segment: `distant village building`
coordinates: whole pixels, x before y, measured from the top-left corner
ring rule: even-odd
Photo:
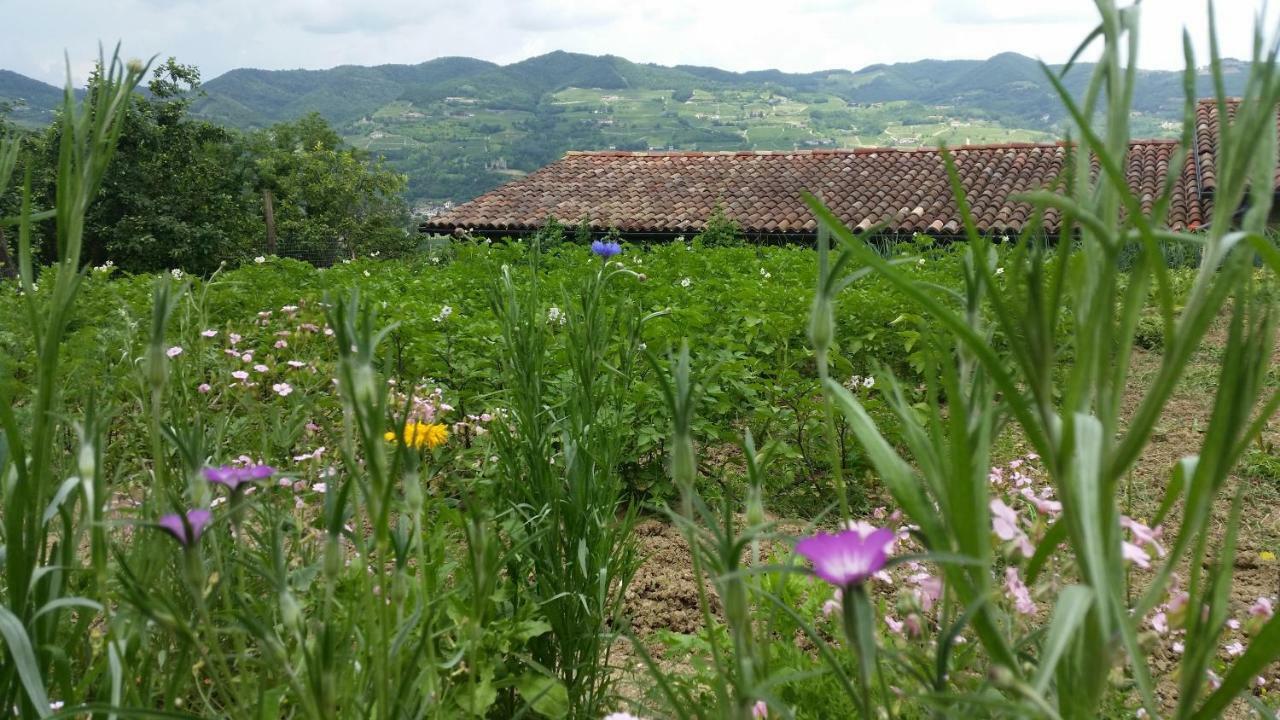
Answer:
[[[432,233],[468,232],[495,237],[533,233],[551,216],[569,224],[584,219],[597,231],[615,228],[624,234],[650,240],[697,233],[718,207],[753,239],[806,240],[815,234],[817,225],[803,199],[804,192],[818,195],[843,223],[859,232],[878,225],[895,234],[923,233],[950,238],[964,233],[941,152],[935,148],[860,148],[784,151],[680,152],[571,152],[557,162],[422,222],[419,229]],[[1033,208],[1015,196],[1053,186],[1075,150],[1065,143],[1007,143],[952,148],[952,154],[979,232],[994,235],[1018,234],[1033,222]],[[1214,103],[1203,100],[1197,107],[1195,145],[1174,177],[1166,224],[1177,230],[1198,228],[1212,218],[1219,111]],[[1165,190],[1170,165],[1178,160],[1176,140],[1133,140],[1124,165],[1125,177],[1147,214]],[[1049,236],[1059,233],[1062,217],[1050,208],[1037,227]]]

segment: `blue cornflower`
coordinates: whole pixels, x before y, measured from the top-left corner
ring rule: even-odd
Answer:
[[[606,259],[619,254],[623,251],[619,243],[612,241],[607,242],[599,240],[594,240],[591,245],[592,252]]]

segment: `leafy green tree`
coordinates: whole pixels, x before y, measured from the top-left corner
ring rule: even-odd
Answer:
[[[239,137],[235,132],[189,116],[189,104],[199,92],[200,72],[171,58],[156,68],[146,94],[134,94],[126,111],[116,156],[104,180],[98,199],[86,217],[84,260],[97,265],[110,260],[125,270],[141,272],[178,268],[200,273],[212,272],[222,261],[242,258],[252,250],[257,212],[253,198],[245,191],[248,171]],[[35,144],[32,165],[39,205],[52,208],[55,199],[53,174],[62,126],[54,125]],[[90,97],[100,90],[101,76],[96,70],[87,84]],[[47,242],[42,248],[45,262],[53,261],[56,248]]]
[[[277,253],[320,262],[330,262],[342,255],[406,253],[416,246],[416,239],[408,230],[408,212],[403,196],[407,178],[387,168],[381,160],[371,161],[360,151],[342,146],[340,137],[318,113],[312,113],[294,122],[282,123],[249,139],[254,165],[255,188],[262,194],[264,214],[268,212],[274,228],[268,237],[279,236]]]
[[[130,97],[115,157],[86,220],[83,260],[98,266],[110,260],[127,272],[150,272],[173,268],[207,275],[224,262],[236,263],[257,255],[277,252],[324,263],[355,254],[402,252],[416,247],[416,236],[409,234],[404,178],[358,151],[343,146],[340,138],[321,116],[313,115],[248,136],[194,117],[190,106],[201,94],[199,69],[170,59],[156,68],[147,89]],[[27,139],[13,177],[32,176],[33,206],[39,211],[55,206],[55,176],[62,129],[60,123]],[[52,262],[57,255],[51,222],[38,226],[36,240],[43,262]],[[15,215],[22,199],[15,188],[0,200],[0,218]],[[93,73],[86,88],[90,99],[101,89],[101,73]]]

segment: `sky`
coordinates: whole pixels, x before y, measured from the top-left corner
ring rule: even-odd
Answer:
[[[1086,0],[587,0],[35,0],[0,0],[0,66],[59,86],[64,82],[68,58],[74,83],[83,84],[102,44],[109,50],[119,41],[124,57],[176,56],[180,62],[198,65],[205,81],[234,68],[319,69],[345,64],[417,63],[441,56],[470,56],[505,64],[555,50],[617,55],[637,62],[708,65],[738,71],[773,68],[794,72],[860,68],[870,64],[927,59],[985,58],[1005,50],[1062,63],[1097,21],[1093,2]],[[1138,65],[1154,70],[1182,67],[1181,31],[1190,30],[1200,63],[1207,57],[1208,26],[1205,0],[1145,0]],[[1249,57],[1253,20],[1263,0],[1217,0],[1220,43],[1224,56]],[[1274,2],[1267,21],[1280,17],[1280,2]]]

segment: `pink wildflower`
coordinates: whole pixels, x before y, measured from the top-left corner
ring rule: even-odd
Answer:
[[[1050,490],[1046,488],[1042,496],[1037,496],[1030,487],[1025,487],[1020,490],[1021,495],[1033,504],[1039,514],[1050,516],[1055,516],[1061,513],[1062,509],[1061,503],[1049,497]]]
[[[877,529],[865,536],[855,531],[846,530],[834,535],[820,532],[814,535],[800,539],[794,549],[813,564],[815,574],[836,586],[847,586],[861,583],[881,569],[886,562],[886,549],[893,537],[892,531],[885,529]]]
[[[752,718],[755,719],[767,718],[769,714],[767,705],[764,700],[759,700],[752,706]]]
[[[170,358],[174,358],[183,353],[183,348],[179,346],[174,346],[167,349],[165,354]]]
[[[880,529],[862,520],[856,521],[849,521],[845,523],[845,527],[849,530],[857,534],[859,538],[864,540],[873,534],[879,532]],[[889,535],[887,540],[884,545],[884,552],[886,556],[892,555],[897,538],[896,535]]]
[[[992,521],[993,531],[1001,540],[1014,542],[1025,557],[1030,557],[1034,555],[1034,548],[1026,534],[1019,526],[1019,519],[1016,511],[998,498],[990,500],[989,506],[992,514]]]
[[[1015,567],[1010,566],[1006,568],[1006,589],[1008,594],[1014,601],[1016,610],[1020,613],[1026,615],[1031,615],[1035,614],[1037,607],[1030,595],[1029,590],[1022,581]]]
[[[1007,541],[1012,540],[1021,533],[1018,523],[1018,517],[1016,511],[1010,507],[1001,499],[995,498],[990,501],[989,505],[992,516],[993,530],[1000,539]]]
[[[887,613],[884,617],[884,622],[891,632],[900,636],[904,635],[904,623],[895,619]]]
[[[206,329],[201,332],[201,336],[208,338],[212,338],[216,336],[218,331],[211,329]]]
[[[281,397],[285,397],[292,393],[293,389],[289,383],[277,383],[272,385],[272,390]]]
[[[924,571],[911,576],[907,579],[918,587],[913,594],[923,610],[928,612],[941,597],[943,588],[941,579]]]
[[[922,619],[919,614],[914,612],[907,615],[903,622],[907,636],[913,639],[921,637],[923,633]]]
[[[293,461],[302,462],[315,459],[319,459],[326,450],[326,447],[321,446],[309,453],[305,453],[298,455],[292,457]]]
[[[833,614],[839,614],[842,609],[843,592],[840,588],[836,588],[831,598],[824,602],[821,609],[824,617],[829,617]]]
[[[1158,526],[1154,529],[1123,515],[1119,518],[1121,526],[1129,530],[1134,543],[1140,546],[1150,546],[1160,558],[1164,556],[1165,551],[1158,541],[1163,534],[1162,529]]]
[[[1270,619],[1274,613],[1272,601],[1270,597],[1263,596],[1258,598],[1248,611],[1251,616],[1266,619]]]
[[[274,344],[274,348],[279,349],[283,349],[288,347],[288,343],[283,339],[278,339]]]
[[[1168,620],[1165,612],[1157,612],[1149,618],[1149,623],[1155,632],[1161,635],[1167,634],[1169,630]]]
[[[201,393],[209,393],[211,390],[211,385],[207,383],[203,383],[198,386],[197,390]]]
[[[1144,549],[1134,544],[1127,541],[1122,541],[1122,555],[1125,560],[1132,562],[1141,568],[1146,569],[1150,567],[1150,558]]]

